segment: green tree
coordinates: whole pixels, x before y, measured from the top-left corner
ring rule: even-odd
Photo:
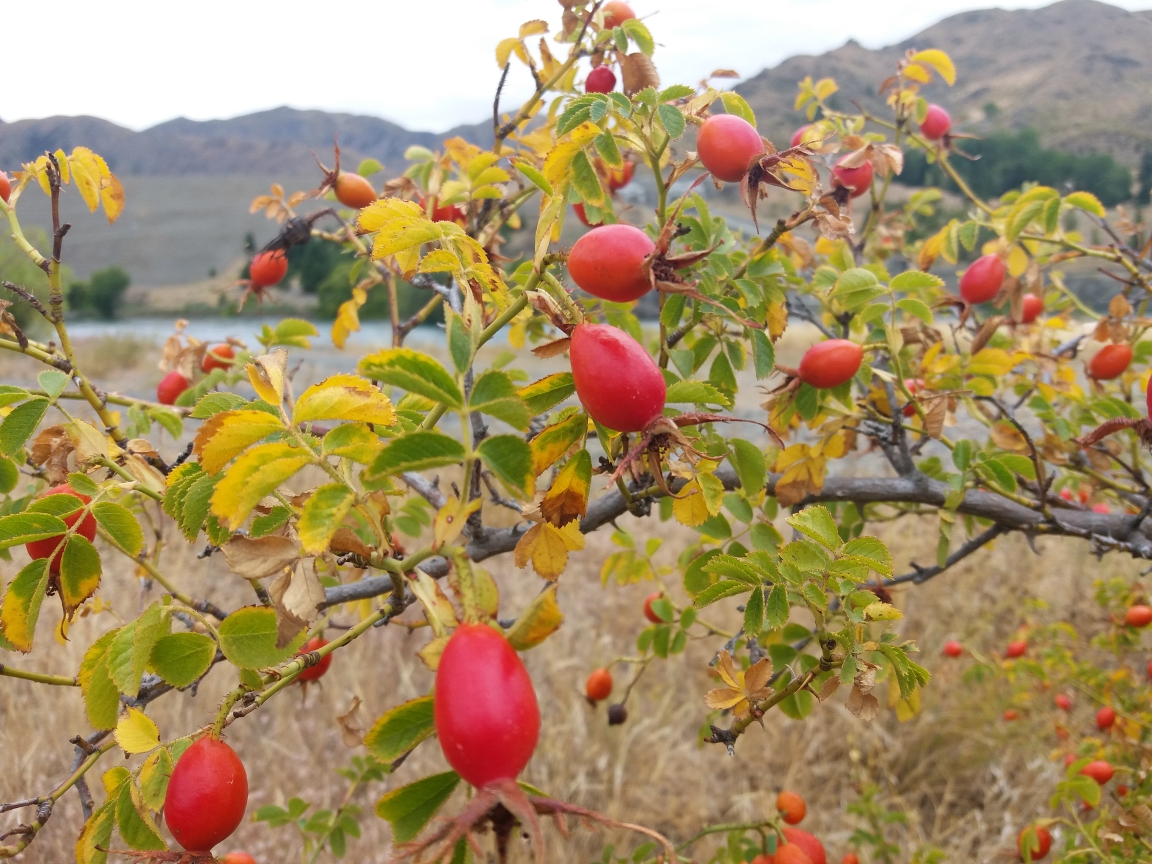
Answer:
[[[69,288],[67,297],[70,308],[81,314],[90,314],[105,320],[111,320],[116,317],[124,294],[130,284],[130,278],[126,271],[115,265],[94,272],[87,283],[79,281],[72,282]]]

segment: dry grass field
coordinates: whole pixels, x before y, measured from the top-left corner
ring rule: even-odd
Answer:
[[[640,608],[653,583],[600,587],[599,565],[614,548],[606,530],[592,536],[561,579],[560,598],[566,621],[555,637],[524,655],[542,705],[542,740],[523,778],[561,798],[658,829],[680,843],[710,824],[762,819],[782,787],[797,790],[809,801],[806,827],[824,839],[831,860],[840,861],[857,819],[844,811],[864,783],[876,783],[886,804],[907,812],[909,821],[888,830],[903,852],[892,860],[907,863],[921,846],[937,845],[955,862],[1009,861],[1017,830],[1029,819],[1043,814],[1058,767],[1051,757],[1055,741],[1047,708],[1038,708],[1013,725],[1000,722],[1003,706],[991,685],[961,681],[968,660],[945,662],[938,653],[944,640],[958,637],[971,649],[994,654],[1025,619],[1066,620],[1087,630],[1100,623],[1091,612],[1092,581],[1105,575],[1138,576],[1137,564],[1111,555],[1100,564],[1076,541],[1043,539],[1034,555],[1019,536],[1003,540],[925,585],[899,591],[895,602],[906,613],[897,630],[923,646],[922,662],[935,673],[918,716],[902,724],[887,710],[869,725],[850,716],[839,693],[801,723],[773,713],[738,742],[734,759],[719,746],[698,743],[711,660],[722,639],[692,641],[684,655],[650,667],[631,695],[627,724],[608,728],[603,705],[594,711],[581,696],[582,681],[593,667],[630,652],[644,623]],[[337,719],[359,697],[365,727],[391,706],[429,691],[433,676],[414,655],[428,637],[401,625],[418,614],[411,609],[400,622],[370,632],[337,655],[321,686],[304,693],[294,687],[228,729],[228,740],[245,761],[250,779],[249,811],[299,795],[323,808],[339,805],[346,782],[334,772],[362,750],[345,746]],[[89,732],[79,693],[6,678],[0,684],[0,802],[44,793],[67,774],[73,756],[68,738]],[[48,603],[41,617],[36,655],[1,659],[24,669],[74,675],[86,647],[117,618],[128,621],[160,594],[140,581],[127,563],[110,555],[100,594],[112,610],[78,621],[64,645],[51,638],[60,611]],[[251,589],[216,556],[202,560],[171,530],[161,567],[189,593],[230,609],[252,601]],[[362,839],[350,841],[347,861],[384,862],[390,859],[389,828],[370,811],[383,792],[446,766],[435,742],[427,742],[391,777],[363,788],[354,801],[365,809]],[[234,673],[218,665],[194,694],[168,693],[149,709],[164,738],[177,737],[210,722],[220,698],[235,685]],[[96,376],[143,392],[156,377],[154,345],[91,342],[81,345],[82,357],[105,364]],[[78,796],[68,794],[22,862],[69,861],[82,821]],[[263,864],[300,861],[301,842],[294,830],[246,822],[224,848],[246,848]],[[931,561],[937,540],[934,521],[912,519],[873,527],[893,547],[899,573],[911,560]],[[514,616],[540,587],[540,579],[505,557],[485,562],[503,590],[501,616]],[[632,838],[577,830],[569,843],[548,828],[549,862],[598,861],[605,841],[631,845]],[[675,524],[628,517],[620,523],[639,535],[666,539],[657,561],[669,564],[695,534]],[[0,357],[0,381],[29,378],[30,364]],[[705,616],[722,629],[739,626],[731,604],[720,604]],[[716,846],[711,838],[691,847],[692,860],[707,861]],[[1090,726],[1088,706],[1080,706],[1069,728]],[[29,815],[23,811],[0,816],[4,831]],[[7,581],[19,566],[22,551],[0,567]],[[333,621],[349,624],[356,613],[340,609]],[[100,763],[103,769],[124,763],[112,752]],[[680,585],[667,583],[674,600],[685,602]],[[327,375],[323,352],[311,370]],[[630,674],[617,667],[617,690]],[[530,860],[524,847],[513,860]]]

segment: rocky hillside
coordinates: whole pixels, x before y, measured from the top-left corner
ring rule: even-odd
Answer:
[[[1016,129],[1031,126],[1039,130],[1046,146],[1078,152],[1108,152],[1132,166],[1142,150],[1152,147],[1152,11],[1131,12],[1094,0],[1063,0],[1038,10],[988,9],[957,14],[898,44],[871,51],[852,41],[822,56],[796,56],[744,82],[737,88],[755,109],[766,134],[776,141],[785,140],[804,119],[792,109],[797,82],[806,76],[835,78],[841,89],[834,98],[839,106],[850,110],[853,100],[877,112],[885,107],[875,91],[907,49],[939,48],[951,54],[959,73],[954,89],[938,81],[928,87],[925,94],[949,108],[960,130],[980,134],[997,127]]]

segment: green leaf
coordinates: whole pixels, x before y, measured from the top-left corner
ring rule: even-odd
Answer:
[[[663,104],[658,106],[657,111],[660,121],[668,135],[673,140],[680,138],[684,133],[686,126],[686,122],[682,113],[675,105]]]
[[[929,306],[918,299],[912,298],[904,298],[896,302],[897,306],[902,310],[926,323],[925,324],[932,325],[934,321],[934,316]]]
[[[891,577],[893,570],[893,560],[890,552],[883,542],[874,537],[863,536],[847,542],[840,551],[843,555],[866,561],[869,567],[882,576]]]
[[[224,392],[210,392],[199,400],[189,416],[194,419],[206,419],[224,411],[233,410],[246,404],[246,400],[237,394]],[[248,407],[258,407],[254,405]]]
[[[1078,191],[1070,194],[1063,199],[1064,203],[1068,205],[1082,210],[1102,219],[1106,217],[1106,210],[1100,201],[1093,193],[1085,191]]]
[[[662,103],[676,100],[695,95],[696,90],[688,85],[676,84],[668,87],[661,91],[657,97],[657,101]]]
[[[19,481],[20,477],[19,471],[15,463],[11,460],[6,458],[0,457],[0,495],[5,495],[11,492],[16,486]]]
[[[68,527],[62,519],[48,513],[36,512],[26,512],[0,518],[0,550],[34,541],[55,537],[62,537],[67,531]]]
[[[97,522],[119,547],[134,558],[143,549],[144,539],[142,529],[130,511],[121,505],[110,501],[101,501],[92,506],[92,512]]]
[[[824,506],[816,505],[805,509],[787,518],[788,524],[803,534],[813,539],[831,551],[840,548],[841,542],[835,522],[828,510]]]
[[[772,588],[765,605],[766,626],[770,629],[774,629],[784,626],[788,621],[790,610],[786,589],[781,585],[777,585]]]
[[[109,847],[115,823],[115,812],[116,798],[109,797],[92,815],[85,824],[76,844],[76,864],[107,864],[107,851]]]
[[[478,452],[485,465],[500,479],[503,484],[523,499],[530,499],[534,493],[536,473],[533,464],[533,452],[531,446],[521,438],[513,435],[499,435],[488,438],[481,442]]]
[[[765,600],[762,586],[753,590],[746,603],[744,617],[744,629],[746,634],[751,637],[760,632],[764,625],[765,611]]]
[[[394,844],[406,843],[416,837],[453,793],[460,779],[454,771],[427,777],[389,792],[378,801],[375,809],[376,815],[388,821],[392,827]]]
[[[757,380],[768,376],[773,371],[775,362],[774,348],[767,334],[760,330],[752,330],[752,343],[755,368]]]
[[[54,400],[64,391],[70,379],[68,375],[61,371],[57,370],[45,370],[38,374],[37,379],[42,389],[47,393],[50,400]]]
[[[166,850],[166,845],[159,835],[158,830],[144,803],[139,789],[134,780],[129,779],[121,785],[116,805],[116,823],[121,837],[130,848],[136,850]]]
[[[514,428],[523,431],[527,429],[531,418],[529,411],[510,376],[503,371],[490,369],[482,374],[475,382],[469,400],[469,410],[487,414],[503,421]]]
[[[605,201],[605,195],[598,176],[589,159],[583,151],[579,151],[573,158],[570,169],[573,186],[584,201],[595,206],[602,206]]]
[[[730,460],[735,469],[743,490],[749,498],[754,499],[765,486],[766,478],[765,455],[759,447],[743,439],[733,438],[728,442],[732,449]]]
[[[277,616],[274,609],[261,606],[247,606],[232,612],[219,626],[220,648],[227,659],[237,666],[246,669],[258,669],[275,665],[287,659],[294,652],[294,644],[281,648],[277,648]],[[301,642],[305,634],[302,633],[294,642]]]
[[[710,405],[711,404],[730,408],[732,401],[713,385],[691,379],[677,381],[671,384],[667,390],[666,402],[671,404],[686,403]]]
[[[39,612],[49,583],[49,559],[38,559],[30,562],[21,569],[8,587],[0,607],[0,615],[4,636],[12,646],[23,653],[31,652]]]
[[[754,113],[748,103],[738,94],[733,91],[726,91],[721,94],[720,99],[724,107],[726,113],[738,116],[745,120],[756,128],[756,118]]]
[[[748,593],[751,587],[745,582],[729,580],[721,580],[709,586],[696,595],[693,599],[693,605],[698,609],[703,608],[722,599],[740,594]]]
[[[704,566],[704,570],[723,579],[739,581],[750,587],[761,586],[772,574],[763,570],[747,559],[730,555],[722,554],[711,558]]]
[[[101,563],[99,555],[91,542],[79,534],[73,534],[68,539],[61,557],[60,576],[60,594],[66,617],[71,617],[74,610],[95,593],[99,585],[101,573]]]
[[[395,386],[455,409],[463,408],[463,397],[454,379],[443,366],[430,356],[414,350],[405,348],[392,348],[362,358],[358,366],[359,375]]]
[[[782,700],[778,705],[781,711],[788,717],[795,720],[802,720],[810,714],[815,704],[815,697],[808,691],[798,691]]]
[[[17,406],[0,422],[0,455],[12,457],[16,455],[35,431],[50,405],[47,399],[35,398]]]
[[[933,274],[918,270],[906,270],[893,278],[890,283],[890,288],[894,291],[904,292],[943,287],[945,283],[942,279]]]
[[[869,270],[862,268],[852,268],[843,273],[837,280],[831,295],[846,311],[853,312],[861,309],[873,300],[887,293],[886,289],[880,284],[876,276]]]
[[[377,720],[365,737],[364,744],[370,754],[380,762],[391,763],[398,759],[434,733],[433,714],[433,696],[427,695],[404,703],[388,711]]]
[[[384,447],[366,473],[370,476],[393,475],[409,471],[419,471],[463,462],[467,454],[462,444],[455,439],[437,432],[427,431],[417,431],[391,441]]]
[[[544,175],[529,162],[526,160],[513,160],[512,165],[531,182],[538,187],[545,196],[551,198],[554,194],[553,188]]]
[[[150,754],[141,767],[139,777],[140,790],[143,802],[148,809],[158,811],[163,806],[168,783],[173,767],[171,755],[166,748],[160,747]]]
[[[304,505],[297,528],[302,548],[305,554],[319,555],[327,551],[329,542],[334,534],[341,526],[355,500],[355,491],[342,483],[332,483],[320,487],[313,492]]]
[[[596,136],[594,143],[597,152],[605,164],[611,167],[620,167],[625,163],[614,138],[610,132],[603,132]],[[606,101],[602,104],[611,104]]]
[[[636,45],[640,52],[647,56],[651,56],[655,48],[655,43],[648,29],[641,20],[634,18],[623,21],[622,26],[624,31]]]
[[[361,161],[358,166],[356,173],[363,177],[370,177],[384,170],[384,167],[377,159],[369,157]]]
[[[570,371],[552,374],[521,389],[518,394],[527,405],[532,416],[537,416],[544,413],[569,397],[575,392],[574,380]]]
[[[175,439],[179,439],[183,436],[184,428],[183,421],[179,414],[173,411],[165,409],[150,408],[147,412],[148,417],[156,422]]]
[[[139,691],[142,676],[149,662],[155,643],[170,630],[170,619],[163,615],[158,602],[150,605],[139,618],[119,630],[108,651],[108,663],[109,673],[120,691],[128,696],[135,697]]]
[[[163,636],[157,640],[151,652],[149,664],[151,669],[167,683],[178,688],[186,687],[198,679],[209,669],[216,652],[216,642],[208,636],[191,632],[181,632]]]
[[[467,329],[461,316],[454,311],[449,306],[445,305],[445,323],[450,354],[454,365],[458,372],[462,373],[466,372],[470,365],[472,357],[472,349],[471,336]]]

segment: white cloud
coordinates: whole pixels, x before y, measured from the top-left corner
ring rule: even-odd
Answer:
[[[5,121],[54,115],[92,114],[137,129],[178,116],[202,119],[228,117],[283,105],[382,116],[411,128],[439,130],[488,117],[498,74],[493,51],[499,38],[514,34],[521,21],[544,17],[557,24],[559,7],[553,0],[446,0],[362,2],[298,0],[199,0],[195,3],[159,4],[151,0],[58,0],[52,4],[52,40],[29,31],[13,31],[3,48],[8,69],[20,70],[7,78],[0,116]],[[693,82],[717,67],[731,67],[748,76],[793,54],[823,52],[854,38],[872,48],[896,42],[953,13],[988,5],[970,0],[888,0],[876,5],[847,0],[632,0],[636,12],[646,19],[659,45],[655,58],[664,82]],[[530,80],[521,68],[506,88],[505,106],[530,92]],[[1123,0],[1118,4],[1133,9],[1147,5],[1146,0]],[[1010,8],[1046,5],[1029,0]]]

